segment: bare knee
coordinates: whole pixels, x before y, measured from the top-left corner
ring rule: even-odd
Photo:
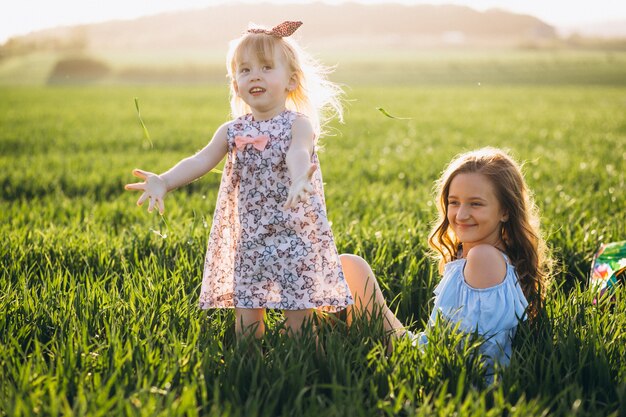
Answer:
[[[347,254],[340,254],[339,257],[343,266],[354,267],[358,267],[369,266],[365,260],[361,257],[357,255],[353,254],[349,254],[345,253]]]
[[[371,314],[375,312],[381,312],[385,318],[384,322],[385,330],[389,331],[393,331],[404,328],[402,324],[395,316],[392,311],[388,308],[382,292],[370,265],[362,258],[356,255],[344,254],[340,257],[344,274],[354,300],[354,308],[349,309],[349,313],[354,312],[357,316],[364,313]],[[348,324],[350,324],[352,314],[348,314]]]
[[[378,285],[374,274],[369,264],[360,256],[349,254],[342,254],[340,257],[345,278],[356,305],[357,309],[361,309],[368,304],[368,310],[372,301],[379,303]]]
[[[352,254],[341,254],[340,259],[344,276],[350,287],[360,288],[363,287],[367,278],[373,279],[373,273],[368,263],[360,256]]]

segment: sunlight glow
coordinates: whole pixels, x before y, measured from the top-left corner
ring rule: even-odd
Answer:
[[[17,2],[0,2],[0,42],[4,42],[12,36],[25,34],[37,30],[55,27],[100,22],[117,19],[131,19],[147,15],[212,6],[231,2],[224,0],[178,0],[174,2],[170,0],[110,0],[105,2],[93,0],[59,0],[55,1],[33,0],[24,0]],[[587,23],[608,20],[626,19],[626,3],[612,0],[595,0],[591,8],[588,2],[573,2],[569,0],[552,0],[548,2],[540,0],[431,0],[419,1],[397,0],[355,0],[361,3],[444,4],[464,5],[479,10],[498,8],[514,12],[534,15],[550,24],[561,27],[581,23]],[[310,3],[310,0],[275,0],[271,3]],[[345,0],[331,0],[324,3],[338,4]],[[242,1],[242,3],[260,3],[253,1]]]

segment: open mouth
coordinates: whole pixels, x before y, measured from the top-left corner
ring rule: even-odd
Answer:
[[[253,95],[258,94],[264,93],[266,90],[260,87],[254,87],[249,90],[249,93]]]

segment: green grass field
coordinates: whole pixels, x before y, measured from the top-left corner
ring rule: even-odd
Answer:
[[[220,176],[212,174],[168,196],[163,219],[133,205],[139,195],[122,191],[135,167],[160,172],[205,145],[215,129],[229,117],[225,86],[184,86],[0,87],[0,415],[258,416],[289,415],[322,416],[449,416],[626,415],[626,291],[618,290],[615,304],[592,305],[593,294],[585,286],[592,256],[599,243],[625,239],[626,88],[622,82],[537,85],[511,82],[458,85],[368,83],[348,89],[345,125],[333,124],[334,136],[325,138],[321,159],[329,214],[339,251],[359,254],[370,262],[392,307],[416,331],[423,327],[438,276],[425,242],[434,213],[431,187],[446,163],[459,152],[487,145],[507,148],[521,161],[542,213],[543,229],[560,269],[554,274],[546,312],[536,329],[520,326],[511,363],[494,386],[484,387],[482,369],[469,345],[457,352],[458,336],[434,331],[434,341],[422,354],[404,341],[387,357],[379,320],[358,323],[349,331],[341,324],[320,323],[320,342],[324,353],[316,351],[310,337],[292,341],[277,333],[280,314],[269,314],[269,333],[260,345],[235,344],[232,312],[196,309],[205,249]],[[155,147],[145,142],[132,98],[139,97],[142,115]],[[377,106],[411,121],[391,120],[375,110]]]

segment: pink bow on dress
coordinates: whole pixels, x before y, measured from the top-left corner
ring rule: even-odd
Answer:
[[[255,136],[257,137],[237,136],[235,138],[235,145],[237,149],[243,149],[246,145],[251,144],[255,148],[260,151],[264,150],[269,140],[269,137],[265,135]]]

